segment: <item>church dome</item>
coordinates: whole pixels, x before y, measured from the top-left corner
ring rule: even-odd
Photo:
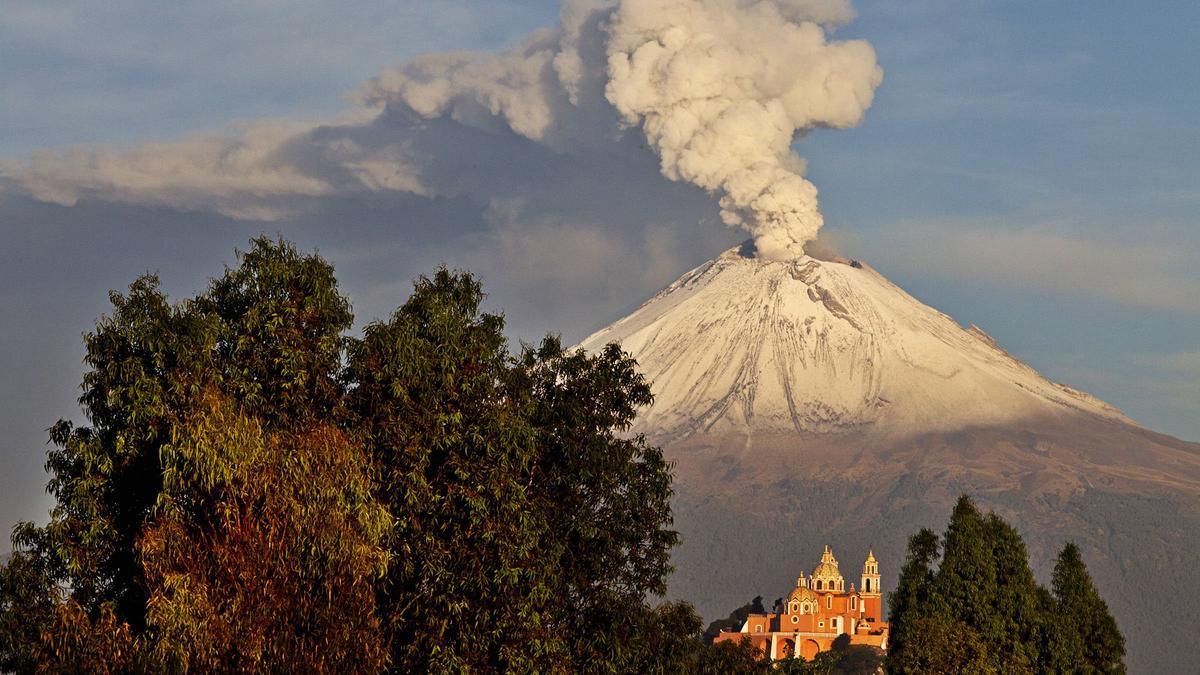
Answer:
[[[842,591],[844,587],[844,578],[840,572],[837,561],[830,548],[826,546],[819,563],[813,570],[811,575],[812,585],[817,591]]]
[[[794,589],[788,597],[788,602],[809,600],[815,603],[818,599],[818,595],[812,590],[808,588],[799,587]]]
[[[812,572],[811,577],[815,579],[835,579],[841,576],[838,566],[834,563],[822,562],[817,565]]]

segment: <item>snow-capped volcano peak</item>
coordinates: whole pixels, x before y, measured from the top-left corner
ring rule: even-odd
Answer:
[[[697,432],[823,432],[856,429],[895,433],[938,431],[1083,412],[1128,422],[1120,411],[1088,395],[1051,382],[998,347],[993,339],[974,326],[964,329],[947,316],[917,301],[871,268],[858,262],[820,260],[807,256],[788,261],[753,259],[739,246],[685,274],[630,315],[586,338],[580,345],[590,351],[616,341],[637,358],[655,393],[655,403],[639,417],[638,430],[678,437]]]

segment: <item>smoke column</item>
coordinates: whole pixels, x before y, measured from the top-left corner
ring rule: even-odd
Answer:
[[[673,180],[686,180],[721,195],[722,217],[727,224],[744,228],[753,236],[759,256],[787,260],[803,253],[804,244],[815,238],[823,223],[815,186],[803,177],[804,162],[790,150],[794,135],[817,126],[844,128],[859,123],[883,77],[872,48],[864,41],[827,42],[823,26],[850,18],[849,4],[796,1],[748,2],[741,0],[625,0],[614,10],[610,27],[607,97],[629,125],[639,124],[660,158],[662,173]]]

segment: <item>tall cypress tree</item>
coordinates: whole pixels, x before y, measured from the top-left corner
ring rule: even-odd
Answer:
[[[969,497],[963,495],[955,505],[944,538],[943,555],[934,584],[936,597],[944,604],[947,615],[977,627],[985,639],[995,631],[994,617],[990,609],[997,576],[986,519]]]
[[[1124,639],[1106,603],[1096,589],[1077,546],[1069,542],[1058,555],[1053,574],[1052,585],[1056,605],[1053,619],[1058,623],[1064,634],[1063,642],[1065,646],[1060,663],[1074,661],[1077,668],[1085,672],[1106,673],[1125,673],[1123,660],[1125,652]]]
[[[1038,586],[1029,564],[1025,544],[1016,530],[994,514],[988,514],[985,529],[991,547],[992,559],[997,582],[990,590],[990,604],[987,608],[989,631],[984,636],[988,643],[992,664],[999,669],[1003,659],[1003,671],[1011,673],[1034,673],[1037,668],[1042,619],[1038,604]]]
[[[889,673],[919,673],[920,660],[915,653],[922,631],[919,625],[923,617],[931,613],[934,573],[933,566],[938,556],[938,538],[930,529],[923,529],[910,538],[906,560],[901,570],[896,590],[889,595],[889,653],[887,662]]]

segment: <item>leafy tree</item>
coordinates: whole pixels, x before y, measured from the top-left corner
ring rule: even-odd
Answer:
[[[544,512],[550,531],[540,539],[549,543],[547,559],[555,571],[549,576],[554,600],[551,627],[555,633],[568,636],[577,667],[597,662],[620,666],[622,658],[621,632],[609,632],[608,626],[623,624],[619,617],[644,613],[646,595],[666,593],[665,579],[671,570],[669,553],[679,535],[668,527],[672,521],[670,502],[672,492],[669,466],[658,449],[639,436],[629,438],[618,434],[629,429],[639,408],[651,402],[649,386],[636,369],[636,363],[614,344],[593,355],[565,351],[556,337],[547,338],[536,348],[526,347],[518,360],[515,379],[532,407],[531,415],[540,450],[532,483],[534,500]]]
[[[126,295],[110,294],[114,312],[85,337],[87,371],[80,403],[91,424],[80,427],[61,421],[51,429],[50,490],[57,502],[46,528],[20,525],[13,535],[18,561],[3,572],[3,659],[24,669],[107,671],[282,667],[319,671],[382,667],[383,650],[364,648],[374,624],[374,583],[388,555],[381,542],[389,517],[373,500],[367,456],[337,426],[342,334],[352,323],[347,300],[337,292],[332,267],[316,256],[304,256],[289,244],[261,239],[199,297],[172,305],[149,274],[134,281]]]
[[[444,270],[431,279],[420,279],[412,297],[388,321],[368,325],[363,340],[352,343],[345,379],[354,385],[349,400],[380,475],[377,492],[396,522],[388,543],[393,552],[387,583],[380,595],[381,611],[396,668],[414,671],[454,671],[488,666],[513,669],[538,669],[564,656],[563,646],[550,631],[546,615],[554,601],[548,578],[552,571],[551,560],[540,551],[541,535],[548,534],[545,514],[531,499],[530,482],[538,456],[537,437],[520,392],[508,392],[509,358],[499,316],[480,313],[481,288],[470,276],[454,276]]]
[[[704,639],[701,632],[702,620],[688,603],[667,603],[642,616],[644,623],[639,630],[631,631],[634,640],[628,644],[630,657],[622,663],[618,672],[658,673],[700,673],[716,675],[729,673],[764,674],[772,672],[772,662],[747,640],[738,642],[723,642],[714,645]],[[585,670],[598,670],[592,666]]]
[[[630,439],[617,435],[631,424],[638,407],[650,402],[649,389],[629,357],[613,346],[595,355],[566,352],[554,337],[509,357],[501,317],[481,312],[482,289],[474,278],[443,271],[418,281],[414,295],[387,322],[368,325],[363,341],[352,343],[346,378],[355,385],[349,399],[381,472],[380,496],[396,519],[394,563],[381,599],[395,663],[407,669],[457,669],[499,664],[520,670],[574,659],[578,667],[615,666],[630,656],[623,651],[643,624],[646,594],[664,592],[670,549],[678,539],[669,525],[670,474],[659,450],[638,437]]]
[[[934,596],[942,606],[938,608],[952,617],[963,617],[986,634],[991,634],[995,628],[992,624],[995,617],[991,610],[993,590],[998,580],[987,521],[970,498],[964,495],[960,497],[952,512],[942,545],[942,557],[934,583]]]
[[[138,545],[148,588],[152,589],[146,622],[153,630],[144,637],[148,661],[173,671],[269,670],[321,672],[378,671],[386,661],[378,620],[374,612],[375,581],[385,572],[389,555],[380,545],[391,521],[386,511],[374,501],[367,458],[336,425],[324,424],[272,432],[227,400],[213,395],[164,450],[164,486],[153,520]]]
[[[54,562],[18,549],[0,567],[0,672],[33,672],[38,664],[32,648],[39,642],[41,628],[52,625],[61,602],[61,592],[52,582],[55,572],[47,567]],[[31,532],[26,535],[32,539],[41,533]]]
[[[1052,615],[1053,619],[1062,629],[1062,637],[1054,665],[1059,672],[1110,673],[1124,673],[1124,639],[1105,602],[1096,589],[1077,546],[1069,542],[1058,555],[1052,578],[1053,595],[1056,602]]]
[[[752,651],[704,646],[694,611],[681,604],[650,609],[644,598],[664,592],[670,549],[679,539],[670,526],[670,468],[657,448],[625,433],[651,393],[632,359],[614,346],[592,355],[566,351],[555,337],[510,353],[500,316],[481,312],[482,289],[473,276],[442,271],[417,281],[412,297],[387,320],[368,325],[360,339],[346,336],[353,318],[328,263],[285,242],[259,239],[196,298],[170,303],[153,276],[140,277],[125,294],[112,294],[113,311],[85,338],[87,370],[81,402],[88,425],[60,422],[51,429],[50,489],[57,502],[48,526],[19,525],[14,534],[15,554],[0,570],[0,670],[137,671],[394,671],[527,670],[633,671],[755,662]]]

